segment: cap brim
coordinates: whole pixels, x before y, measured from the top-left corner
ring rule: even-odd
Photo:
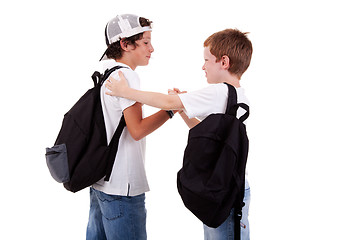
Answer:
[[[109,60],[109,59],[106,54],[106,50],[102,56],[99,61],[105,60]]]

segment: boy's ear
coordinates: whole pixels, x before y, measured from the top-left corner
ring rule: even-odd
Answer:
[[[127,49],[128,45],[127,42],[122,41],[124,40],[120,40],[120,44],[122,49],[125,51],[127,51]]]
[[[227,55],[223,55],[225,56],[222,56],[221,60],[221,64],[224,69],[227,70],[230,68],[230,60],[228,56]]]

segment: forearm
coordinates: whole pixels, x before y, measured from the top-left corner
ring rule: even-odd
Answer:
[[[182,111],[181,110],[180,115],[184,121],[188,126],[190,129],[194,127],[199,123],[201,122],[199,120],[195,118],[190,118],[192,119],[188,118],[188,116]]]
[[[123,95],[123,97],[132,100],[151,106],[165,110],[179,110],[183,108],[182,102],[181,102],[180,98],[176,95],[168,95],[160,93],[142,91],[130,88],[129,87]]]
[[[163,125],[170,117],[168,113],[164,110],[161,110],[156,113],[141,120],[136,124],[136,126],[131,129],[130,133],[135,140],[139,140],[145,137]]]
[[[142,120],[142,126],[145,128],[144,133],[145,136],[149,135],[151,133],[163,125],[166,121],[170,119],[170,117],[168,113],[164,110],[161,110],[154,114],[147,117]]]
[[[123,110],[123,112],[125,119],[127,128],[131,136],[137,141],[143,138],[158,128],[166,122],[170,118],[169,114],[165,111],[160,111],[148,117],[144,118],[141,116],[143,116],[141,103],[137,102],[135,104]]]

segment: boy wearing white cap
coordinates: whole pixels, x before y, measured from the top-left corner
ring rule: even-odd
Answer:
[[[147,238],[146,227],[145,193],[149,190],[144,164],[145,156],[145,137],[158,128],[172,116],[169,112],[162,110],[148,117],[143,118],[141,103],[123,98],[106,95],[106,88],[104,84],[101,89],[101,100],[108,141],[110,141],[123,114],[126,124],[119,141],[119,145],[111,175],[109,181],[100,180],[90,188],[90,209],[86,240],[105,239],[142,240]],[[111,59],[116,61],[104,61],[105,68],[111,68],[117,65],[123,67],[111,74],[114,79],[119,79],[118,72],[121,71],[127,78],[130,86],[135,89],[140,89],[140,80],[135,71],[136,67],[148,65],[151,55],[154,50],[151,43],[151,22],[147,19],[130,14],[126,14],[115,17],[108,22],[105,29],[105,34],[107,49],[99,61]]]

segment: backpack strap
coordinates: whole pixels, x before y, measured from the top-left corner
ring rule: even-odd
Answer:
[[[243,201],[245,189],[245,183],[243,183],[241,188],[242,190],[241,194],[237,197],[234,208],[234,240],[240,240],[241,238],[241,225],[242,213],[242,209],[245,205],[244,201]]]
[[[235,87],[227,83],[225,83],[228,87],[229,92],[228,95],[228,99],[226,111],[225,113],[236,117],[236,114],[239,106],[240,107],[242,108],[247,112],[238,119],[242,122],[243,122],[248,118],[249,114],[249,107],[247,104],[243,103],[237,103],[237,95]]]
[[[98,84],[99,85],[101,86],[110,75],[113,72],[118,69],[123,68],[124,68],[124,66],[120,66],[118,65],[113,67],[109,69],[106,69],[104,73],[105,74],[102,74],[97,71],[96,71],[92,74],[92,78],[95,88]]]
[[[228,87],[228,98],[226,112],[224,113],[234,116],[236,116],[237,108],[238,110],[237,99],[237,94],[234,86],[231,85],[227,83],[225,83]]]
[[[250,113],[249,106],[247,104],[243,103],[239,103],[238,106],[239,106],[245,110],[247,112],[238,119],[242,122],[243,122],[248,118]]]
[[[99,83],[100,80],[102,76],[102,74],[97,71],[95,71],[92,75],[91,77],[93,81],[94,85],[95,88]]]
[[[116,65],[118,66],[115,66],[109,69],[106,69],[101,80],[100,84],[102,85],[110,76],[113,72],[121,68],[125,68],[127,67]]]
[[[245,179],[241,179],[237,171],[233,171],[233,178],[235,179],[236,185],[239,191],[239,193],[236,199],[233,208],[234,206],[234,240],[240,240],[241,232],[242,209],[245,205],[244,200],[243,202],[244,197],[245,187]]]
[[[109,158],[109,162],[107,166],[105,177],[104,181],[109,181],[109,180],[112,170],[114,164],[115,158],[118,148],[119,140],[123,130],[126,125],[124,115],[122,115],[116,130],[109,144],[110,148]],[[123,68],[125,67],[121,66],[118,65],[106,70],[105,70],[104,74],[101,74],[97,71],[93,73],[92,78],[94,83],[94,87],[98,86],[100,87],[106,80],[111,74],[113,72],[117,70],[118,69]]]
[[[111,149],[110,147],[109,159],[111,160],[108,165],[107,168],[105,177],[104,181],[109,181],[110,176],[111,174],[115,159],[118,148],[119,140],[122,132],[126,124],[125,119],[123,114],[122,116],[119,123],[117,128],[113,136],[109,145],[112,145]]]

